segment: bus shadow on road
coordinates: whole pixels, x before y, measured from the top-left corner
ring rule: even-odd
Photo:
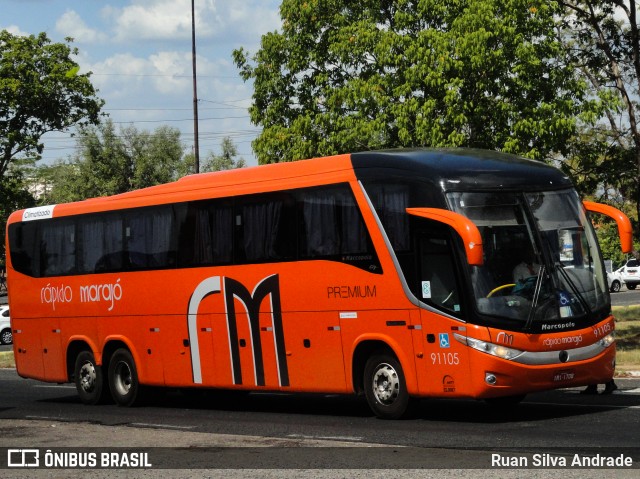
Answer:
[[[178,390],[149,387],[142,402],[132,409],[183,409],[218,412],[257,413],[365,418],[376,419],[362,396],[327,394],[253,392],[200,389],[186,389]],[[546,420],[591,415],[640,405],[640,395],[615,394],[608,396],[585,396],[566,390],[530,394],[522,403],[511,406],[492,406],[480,400],[466,399],[421,399],[406,420],[435,422],[468,423],[483,423],[488,424]],[[37,402],[76,404],[80,402],[76,394],[62,397],[42,399]],[[93,408],[102,406],[89,406],[87,412]],[[114,407],[110,402],[107,407]]]

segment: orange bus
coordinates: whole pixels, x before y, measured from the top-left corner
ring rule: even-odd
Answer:
[[[373,412],[381,418],[400,418],[419,397],[468,397],[501,403],[516,402],[532,391],[605,382],[613,376],[615,364],[614,324],[603,261],[587,211],[603,212],[617,220],[624,250],[631,250],[631,226],[626,216],[610,206],[581,202],[569,179],[557,169],[538,162],[494,152],[459,149],[416,149],[366,152],[189,176],[175,182],[109,197],[23,210],[10,215],[7,228],[7,265],[17,371],[20,376],[52,382],[74,382],[82,402],[93,405],[110,396],[121,406],[134,405],[145,386],[273,391],[364,394]]]

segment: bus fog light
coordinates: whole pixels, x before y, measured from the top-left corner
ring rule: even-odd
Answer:
[[[485,381],[487,384],[492,386],[496,384],[497,383],[497,379],[495,375],[491,373],[486,373],[485,376]]]

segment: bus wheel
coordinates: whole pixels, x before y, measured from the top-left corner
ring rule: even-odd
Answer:
[[[105,384],[103,379],[102,368],[97,365],[92,351],[83,351],[78,354],[75,364],[74,375],[76,388],[81,401],[85,404],[90,405],[94,405],[102,402],[106,395],[104,389]]]
[[[364,369],[364,389],[368,404],[377,417],[384,419],[397,419],[403,416],[408,412],[411,399],[406,388],[404,374],[400,363],[391,355],[383,354],[373,356],[368,359]]]
[[[0,341],[3,345],[7,345],[12,344],[12,332],[10,328],[5,328],[0,334]]]
[[[132,406],[139,398],[141,387],[138,381],[137,370],[131,353],[126,349],[117,349],[110,360],[108,374],[111,394],[115,402],[121,406]]]

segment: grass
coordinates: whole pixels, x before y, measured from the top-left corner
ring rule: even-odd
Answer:
[[[616,358],[617,368],[617,374],[624,375],[629,371],[640,371],[640,306],[627,306],[625,307],[613,307],[613,313],[616,319],[616,340],[617,354]],[[15,367],[13,352],[0,352],[0,368],[11,368]]]
[[[13,368],[15,367],[14,356],[12,351],[8,351],[6,352],[0,352],[0,368]]]
[[[616,345],[617,349],[616,362],[618,374],[623,374],[627,371],[633,370],[637,371],[640,370],[640,306],[613,307],[613,313],[616,319]]]

